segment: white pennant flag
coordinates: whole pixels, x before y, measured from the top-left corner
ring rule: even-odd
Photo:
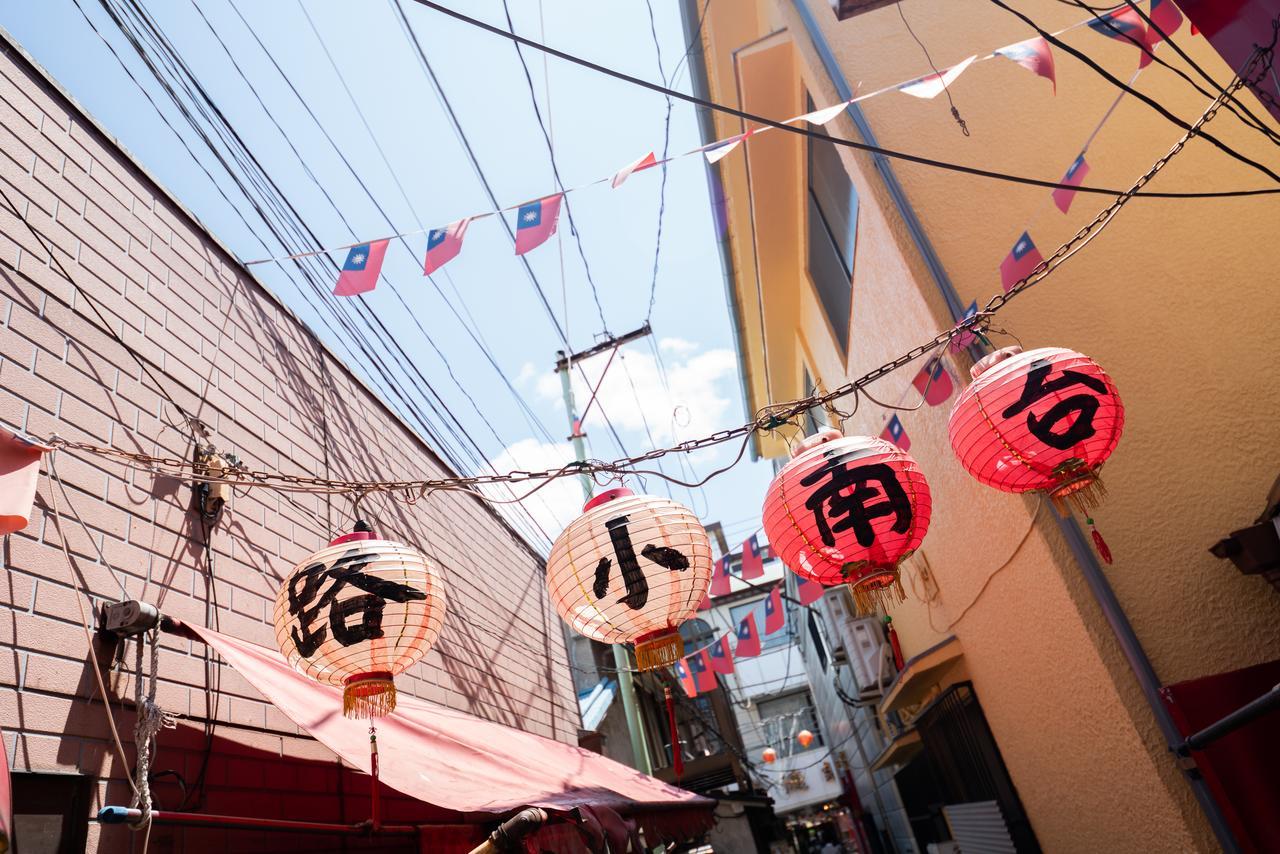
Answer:
[[[625,180],[634,172],[643,170],[651,167],[657,164],[654,152],[651,151],[641,158],[629,164],[618,171],[613,177],[611,181],[611,187],[616,188],[622,185]]]
[[[897,87],[899,91],[912,96],[925,99],[932,99],[941,93],[957,79],[977,57],[971,56],[961,62],[941,72],[912,80]]]
[[[742,134],[735,137],[720,141],[704,148],[704,155],[709,163],[714,164],[729,154],[737,148],[749,134]]]
[[[798,122],[802,121],[821,126],[824,126],[836,117],[846,111],[849,102],[842,102],[839,104],[813,111],[797,118],[791,121]]]

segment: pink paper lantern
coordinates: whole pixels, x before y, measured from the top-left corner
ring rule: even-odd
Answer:
[[[568,526],[555,541],[547,562],[547,584],[550,597],[561,616],[580,634],[603,643],[634,643],[639,669],[650,669],[673,664],[685,654],[677,627],[692,616],[707,592],[712,572],[711,546],[704,526],[693,512],[671,499],[635,494],[621,487],[601,493],[585,504],[583,515]]]
[[[975,364],[970,372],[974,381],[962,392],[949,418],[949,436],[954,451],[966,470],[984,484],[1009,492],[1046,491],[1061,508],[1068,499],[1083,512],[1096,505],[1105,493],[1097,473],[1117,445],[1124,427],[1124,408],[1113,382],[1101,367],[1087,356],[1063,348],[1041,348],[1024,352],[1017,346],[996,351]]]
[[[886,440],[864,436],[844,437],[839,431],[827,428],[801,442],[793,452],[793,459],[777,474],[769,488],[764,505],[763,524],[774,553],[798,576],[829,585],[848,582],[860,611],[867,614],[883,603],[902,601],[903,593],[899,577],[899,563],[918,548],[927,530],[931,511],[931,498],[927,481],[912,457]]]

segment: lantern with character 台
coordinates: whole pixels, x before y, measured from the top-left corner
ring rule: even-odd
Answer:
[[[634,494],[627,488],[606,490],[585,504],[583,515],[568,526],[555,541],[547,563],[548,592],[560,615],[580,634],[603,643],[634,643],[638,666],[645,670],[673,664],[684,654],[678,626],[692,616],[707,591],[712,573],[711,547],[704,527],[691,511],[670,499]]]
[[[967,471],[984,484],[1008,492],[1046,491],[1061,509],[1067,500],[1083,511],[1097,504],[1104,494],[1097,472],[1117,445],[1124,427],[1124,409],[1114,384],[1100,366],[1087,356],[1063,348],[1041,348],[1023,352],[1020,347],[1008,347],[986,356],[971,369],[973,381],[960,396],[948,420],[952,448]]]
[[[766,495],[762,522],[774,552],[796,575],[828,585],[848,582],[860,612],[867,613],[886,601],[901,601],[903,597],[898,565],[918,548],[928,528],[932,501],[927,481],[912,457],[884,439],[863,436],[845,437],[836,429],[826,428],[798,443],[792,458],[775,477]]]
[[[344,715],[355,718],[374,718],[390,713],[395,707],[394,676],[408,669],[430,649],[440,632],[446,610],[443,589],[436,570],[422,554],[400,543],[377,539],[366,523],[357,521],[355,532],[337,538],[296,566],[278,593],[274,619],[278,644],[289,664],[316,681],[344,687]]]

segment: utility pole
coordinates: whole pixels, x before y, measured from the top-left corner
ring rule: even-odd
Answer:
[[[570,374],[573,363],[616,348],[650,334],[651,328],[647,323],[641,328],[617,337],[610,336],[605,340],[576,354],[568,355],[562,350],[557,352],[556,372],[560,374],[565,405],[571,429],[570,439],[573,444],[576,460],[586,462],[585,435],[576,408]],[[637,769],[646,774],[652,773],[644,730],[640,720],[631,671],[631,658],[625,646],[615,643],[612,648],[623,706]],[[582,472],[580,478],[585,502],[592,497],[594,482],[588,473]]]

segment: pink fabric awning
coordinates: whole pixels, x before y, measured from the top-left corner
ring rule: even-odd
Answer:
[[[593,752],[522,731],[402,694],[394,713],[377,720],[380,781],[417,800],[460,813],[507,814],[530,805],[566,812],[578,808],[613,811],[672,839],[695,834],[711,825],[714,801],[670,785]],[[213,648],[272,703],[316,739],[353,766],[367,773],[370,769],[368,722],[344,718],[341,689],[312,681],[290,667],[278,651],[259,647],[200,626],[182,625]]]

